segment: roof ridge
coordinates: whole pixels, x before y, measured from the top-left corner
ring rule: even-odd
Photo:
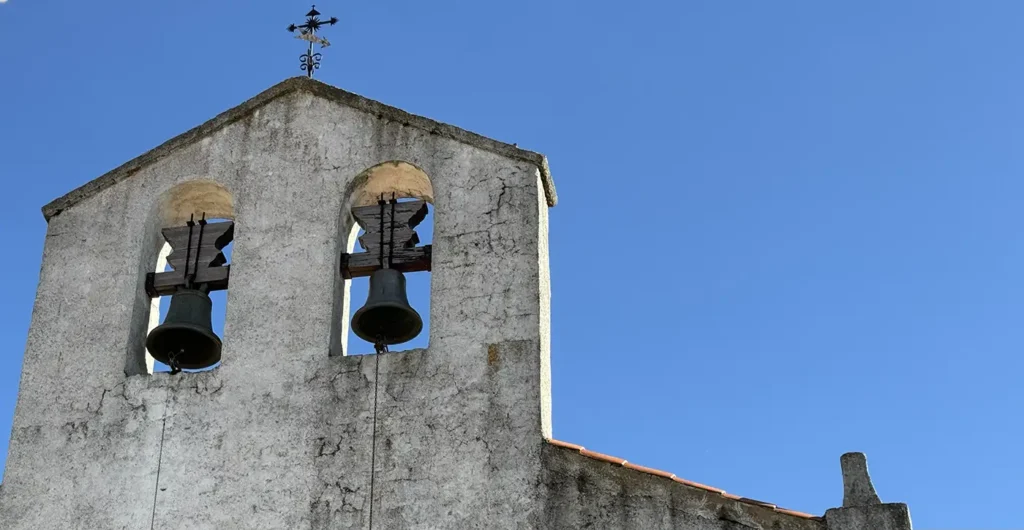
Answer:
[[[547,203],[552,208],[557,202],[557,196],[546,157],[542,154],[520,148],[516,145],[495,140],[464,129],[405,111],[304,76],[286,79],[195,127],[170,139],[45,205],[41,210],[47,222],[64,210],[93,195],[130,177],[144,167],[161,159],[176,150],[189,145],[245,117],[251,112],[282,96],[300,91],[304,91],[352,108],[479,148],[499,155],[522,160],[536,165],[540,172]]]
[[[670,479],[678,483],[719,495],[725,498],[746,504],[758,506],[770,509],[776,512],[800,518],[821,521],[822,517],[779,507],[777,505],[753,499],[730,494],[724,490],[684,479],[670,472],[633,464],[624,459],[588,450],[583,446],[550,438],[545,438],[546,442],[555,446],[575,451],[583,456],[649,474]]]

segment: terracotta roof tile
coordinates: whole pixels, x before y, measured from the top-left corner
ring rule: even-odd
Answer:
[[[674,479],[675,481],[689,486],[707,491],[721,495],[727,493],[723,490],[705,485],[703,484],[691,481],[675,476]]]
[[[624,459],[595,452],[587,450],[581,447],[579,451],[582,455],[598,460],[619,465],[624,465],[628,462]]]
[[[700,489],[720,495],[728,499],[743,503],[763,507],[787,515],[807,519],[821,520],[821,517],[815,516],[801,512],[780,508],[773,504],[728,493],[723,490],[715,488],[681,478],[672,473],[647,467],[629,463],[624,459],[587,450],[583,446],[552,439],[546,439],[549,444],[577,452],[584,456],[597,460],[621,466],[637,471],[669,479],[687,486]]]
[[[624,465],[624,467],[638,471],[667,478],[674,479],[675,475],[672,473],[638,465],[626,462]]]
[[[809,519],[819,519],[821,518],[813,515],[797,511],[784,509],[783,508],[775,507],[776,511],[783,514]]]
[[[744,497],[738,500],[745,503],[759,505],[767,508],[775,510],[777,506],[773,504]]]
[[[585,447],[574,444],[557,440],[551,439],[547,441],[554,445],[561,447],[578,451],[582,451]]]

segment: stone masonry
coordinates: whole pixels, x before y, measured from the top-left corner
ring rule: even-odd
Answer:
[[[0,490],[0,529],[639,529],[910,530],[907,506],[879,503],[862,455],[842,458],[846,500],[820,518],[735,496],[551,439],[547,209],[557,202],[545,157],[395,109],[305,78],[294,77],[43,207],[48,227],[38,290],[26,351],[4,484]],[[367,192],[386,190],[430,200],[435,207],[429,348],[355,357],[345,351],[348,286],[338,273],[339,255],[354,245],[350,207]],[[221,366],[202,373],[152,373],[143,343],[155,317],[143,280],[158,265],[161,229],[203,212],[236,222]]]

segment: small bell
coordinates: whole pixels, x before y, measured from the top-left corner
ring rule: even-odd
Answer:
[[[222,342],[212,329],[212,301],[206,292],[186,288],[172,295],[169,310],[163,323],[151,331],[146,342],[146,346],[153,358],[175,369],[200,369],[210,367],[220,361]]]
[[[388,345],[404,343],[416,337],[422,330],[423,323],[421,317],[410,305],[407,298],[405,278],[399,270],[385,268],[374,271],[370,277],[367,301],[352,317],[352,329],[356,335],[367,342]]]

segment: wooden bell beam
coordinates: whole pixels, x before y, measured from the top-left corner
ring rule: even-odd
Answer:
[[[426,271],[431,271],[431,245],[427,245],[408,249],[395,249],[392,262],[390,267],[403,273]],[[342,253],[341,272],[343,278],[348,279],[369,276],[374,272],[382,268],[378,256],[365,253],[352,254]]]
[[[175,271],[147,274],[146,292],[152,298],[174,294],[185,287],[187,283],[184,273]],[[199,269],[193,282],[194,286],[205,284],[207,292],[227,290],[229,281],[230,265]]]
[[[148,273],[146,280],[146,292],[151,297],[171,295],[190,286],[196,287],[203,285],[205,291],[209,292],[227,289],[231,266],[225,264],[227,260],[222,251],[233,239],[234,222],[209,223],[202,220],[197,222],[190,221],[184,226],[165,228],[161,231],[172,251],[166,259],[173,271]]]
[[[419,238],[414,229],[424,219],[428,212],[427,202],[423,201],[395,202],[393,198],[390,202],[381,200],[378,204],[352,208],[352,215],[365,232],[359,239],[360,244],[366,251],[358,253],[342,253],[340,267],[341,276],[346,279],[369,276],[375,271],[381,269],[387,262],[387,267],[405,273],[431,270],[432,245],[417,246]]]

